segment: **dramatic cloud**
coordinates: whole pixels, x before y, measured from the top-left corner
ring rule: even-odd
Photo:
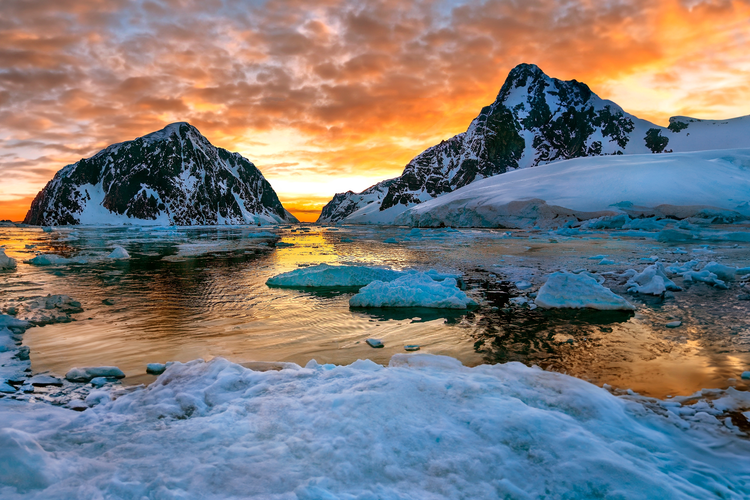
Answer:
[[[750,114],[750,5],[747,1],[491,0],[480,2],[327,0],[323,1],[117,0],[4,0],[0,20],[0,218],[22,218],[32,197],[58,169],[109,145],[154,131],[173,121],[191,121],[216,145],[245,154],[266,174],[287,206],[309,221],[335,191],[364,188],[384,178],[396,176],[413,156],[435,143],[464,130],[482,107],[492,102],[510,68],[521,62],[536,63],[552,76],[586,82],[602,97],[612,99],[629,111],[660,123],[675,114],[722,118]]]

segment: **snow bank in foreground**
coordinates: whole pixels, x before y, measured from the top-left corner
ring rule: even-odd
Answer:
[[[408,273],[390,282],[374,281],[366,286],[350,299],[349,304],[353,307],[414,307],[464,309],[476,303],[457,287],[457,281],[453,278],[446,278],[441,281],[435,281],[428,273]]]
[[[457,190],[413,207],[394,219],[395,224],[419,226],[445,226],[504,227],[559,226],[582,219],[591,219],[623,212],[631,212],[639,215],[654,213],[684,218],[704,212],[710,207],[747,213],[745,202],[750,201],[750,178],[747,174],[750,158],[750,149],[735,149],[684,153],[590,157],[562,161],[542,166],[514,171],[477,181]]]
[[[391,281],[401,276],[403,272],[382,268],[344,265],[340,266],[334,266],[327,264],[321,264],[316,266],[304,267],[269,278],[266,283],[271,286],[296,288],[311,287],[362,287],[374,281]]]
[[[556,308],[589,308],[601,310],[635,310],[635,307],[623,298],[615,294],[609,289],[598,283],[595,278],[586,274],[576,274],[565,272],[558,272],[550,275],[545,283],[540,289],[535,300],[536,305],[545,309]]]
[[[0,473],[0,495],[3,499],[136,498],[267,498],[271,499],[376,498],[392,499],[603,498],[653,499],[714,498],[741,499],[750,496],[750,471],[747,467],[750,442],[738,438],[711,414],[680,418],[680,403],[665,402],[653,408],[621,398],[582,380],[513,363],[466,368],[452,358],[419,354],[394,356],[388,368],[363,360],[347,366],[320,365],[312,361],[304,368],[259,372],[219,359],[174,364],[150,386],[80,413],[58,408],[0,400],[0,438],[10,452],[0,451],[0,472],[15,467],[14,475]]]

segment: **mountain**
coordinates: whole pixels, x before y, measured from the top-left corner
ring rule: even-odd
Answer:
[[[672,117],[669,127],[661,127],[627,113],[617,104],[600,98],[584,83],[551,78],[535,65],[521,64],[510,72],[495,101],[481,110],[466,131],[428,149],[409,162],[401,175],[390,182],[387,193],[373,206],[365,206],[343,218],[328,218],[319,222],[390,223],[407,208],[455,190],[478,180],[521,168],[527,168],[572,158],[606,155],[682,152],[750,146],[750,116],[722,121],[701,120],[685,117]],[[360,195],[346,193],[337,195],[326,207],[330,213],[336,213],[336,207]]]
[[[324,207],[316,223],[326,223],[335,222],[343,219],[360,209],[374,202],[381,202],[387,193],[390,186],[397,179],[390,179],[381,182],[370,187],[360,193],[355,193],[351,191],[336,194],[332,200]]]
[[[194,127],[184,122],[170,124],[161,130],[133,140],[109,146],[92,157],[63,167],[34,199],[24,223],[38,225],[105,224],[127,224],[200,225],[296,222],[295,217],[285,210],[271,186],[254,164],[239,154],[215,147]]]

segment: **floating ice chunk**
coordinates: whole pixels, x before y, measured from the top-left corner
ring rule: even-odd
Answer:
[[[367,340],[366,338],[366,342],[370,347],[377,348],[382,348],[385,346],[384,345],[380,339],[368,338]]]
[[[750,379],[750,371],[746,371],[742,373],[741,376],[742,379]]]
[[[687,242],[691,241],[695,239],[695,235],[691,232],[677,229],[667,229],[660,231],[657,237],[658,241],[667,243],[670,242]]]
[[[147,363],[146,371],[148,374],[159,375],[165,371],[167,367],[167,365],[166,364],[156,363],[149,363],[148,365]]]
[[[279,235],[266,231],[252,231],[245,234],[245,237],[250,238],[262,238],[266,239],[271,238],[271,239],[279,237],[277,236]]]
[[[628,292],[655,295],[660,295],[667,290],[674,291],[681,291],[681,288],[673,282],[666,276],[664,266],[660,263],[656,263],[645,268],[644,271],[634,276],[628,280]]]
[[[0,379],[0,393],[2,393],[11,394],[16,392],[16,389],[12,386],[7,383],[7,381]]]
[[[110,380],[105,377],[96,377],[90,380],[90,384],[94,387],[98,388],[102,387],[107,384]]]
[[[529,303],[529,299],[526,297],[521,296],[519,297],[514,297],[510,299],[509,300],[510,303],[520,307]]]
[[[420,350],[420,346],[415,344],[409,344],[411,345],[406,345],[404,346],[404,350],[410,352],[418,351]]]
[[[724,281],[732,281],[734,280],[738,270],[736,267],[732,267],[728,266],[712,261],[704,266],[703,269],[704,270],[714,274],[720,279]]]
[[[45,386],[62,386],[63,384],[62,380],[56,377],[48,375],[36,375],[31,377],[27,382],[34,386],[42,387]]]
[[[681,264],[677,263],[677,262],[672,265],[666,267],[666,270],[673,274],[682,274],[689,271],[695,270],[695,268],[700,262],[696,260],[692,260]]]
[[[706,270],[703,270],[699,272],[693,271],[689,271],[682,274],[684,281],[690,281],[703,282],[711,285],[717,288],[724,289],[728,289],[728,287],[724,281],[719,280],[717,275]]]
[[[428,275],[424,273],[408,273],[390,282],[374,281],[360,290],[360,292],[352,297],[348,303],[353,307],[415,307],[464,309],[476,303],[458,288],[456,280],[452,278],[447,278],[441,281],[435,281]]]
[[[54,478],[55,462],[31,435],[20,430],[9,428],[0,429],[0,486],[9,486],[14,487],[21,492],[27,492],[31,490],[46,488]]]
[[[44,226],[42,227],[42,231],[46,233],[54,231],[52,227]]]
[[[676,328],[681,326],[682,324],[682,322],[678,320],[667,323],[665,326],[668,328]]]
[[[519,290],[525,290],[532,287],[532,283],[528,281],[524,280],[522,280],[515,283],[515,287]]]
[[[277,248],[284,248],[296,246],[292,243],[280,241],[275,244],[276,249]]]
[[[635,310],[635,307],[623,298],[615,294],[609,289],[603,286],[594,278],[586,274],[576,274],[565,272],[557,272],[550,275],[545,284],[541,287],[535,300],[536,305],[545,309],[556,308],[589,308],[603,310]]]
[[[659,259],[659,257],[655,255],[653,255],[649,257],[640,258],[639,260],[643,262],[652,262],[650,263],[657,262]]]
[[[111,401],[111,397],[107,391],[96,390],[91,392],[85,399],[84,402],[88,407],[91,407]]]
[[[603,259],[607,257],[607,255],[601,254],[599,255],[597,255],[588,257],[589,260],[599,260]]]
[[[7,256],[5,252],[5,248],[0,247],[0,270],[7,269],[12,269],[16,268],[17,264],[16,259]]]
[[[331,288],[336,287],[362,287],[374,281],[391,281],[401,276],[402,272],[383,268],[360,266],[332,266],[328,264],[320,264],[320,265],[301,268],[275,276],[267,280],[266,284],[270,286],[298,288],[309,287]]]
[[[623,225],[622,228],[627,229],[649,231],[658,231],[664,229],[669,224],[674,224],[674,220],[664,219],[657,219],[657,217],[652,217],[650,218],[634,219]]]
[[[65,377],[68,380],[72,382],[88,382],[97,377],[115,378],[117,379],[126,377],[125,375],[119,368],[112,366],[102,366],[100,367],[95,367],[73,368],[69,370]]]
[[[384,240],[383,243],[394,244],[398,243],[396,239],[391,237]]]
[[[87,263],[87,260],[82,258],[73,258],[69,259],[55,254],[40,254],[25,262],[29,264],[41,266],[52,266],[74,264],[83,264]]]
[[[607,258],[603,259],[597,264],[602,265],[614,265],[615,263],[615,261],[614,260],[606,259]]]
[[[123,260],[130,259],[130,255],[123,247],[119,246],[115,246],[113,251],[108,255],[107,259],[119,260]]]
[[[626,214],[619,214],[612,216],[605,216],[585,221],[581,224],[581,228],[586,229],[620,229],[632,219]]]
[[[86,401],[79,399],[74,399],[70,401],[65,405],[68,409],[70,409],[76,411],[84,411],[90,407],[84,402]]]

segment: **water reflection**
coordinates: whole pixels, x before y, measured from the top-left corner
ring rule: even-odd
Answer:
[[[705,387],[722,387],[750,365],[750,318],[747,302],[737,302],[731,293],[697,285],[666,299],[627,296],[641,306],[636,316],[587,312],[560,313],[507,307],[509,298],[518,292],[511,284],[522,277],[540,284],[546,271],[585,268],[608,271],[585,257],[605,253],[618,262],[616,269],[643,268],[640,258],[657,252],[669,257],[670,247],[652,241],[616,239],[605,233],[584,238],[556,237],[534,232],[476,231],[423,230],[417,235],[406,229],[341,228],[338,232],[315,227],[305,232],[295,226],[277,231],[281,243],[252,236],[268,229],[248,228],[73,228],[44,233],[38,229],[0,229],[0,242],[14,258],[28,259],[41,252],[88,258],[88,264],[43,268],[20,263],[17,270],[0,274],[0,304],[24,296],[63,292],[82,302],[85,310],[76,322],[30,329],[25,336],[35,370],[63,374],[72,366],[116,364],[128,374],[128,381],[142,381],[146,363],[223,356],[236,361],[291,361],[302,365],[314,357],[320,362],[347,363],[365,357],[384,364],[407,344],[419,344],[424,352],[455,356],[467,365],[519,361],[654,395],[683,394]],[[361,264],[463,272],[469,293],[481,306],[471,311],[349,309],[348,300],[356,290],[293,290],[266,287],[267,278],[302,266],[324,263]],[[746,246],[714,248],[725,261],[750,266]],[[133,258],[127,261],[110,261],[105,258],[115,244],[125,247]],[[381,338],[387,347],[375,350],[363,343],[367,337]],[[678,330],[666,329],[664,323],[680,318],[685,326]],[[608,283],[617,293],[626,294],[616,281]],[[393,237],[398,243],[383,243]]]

